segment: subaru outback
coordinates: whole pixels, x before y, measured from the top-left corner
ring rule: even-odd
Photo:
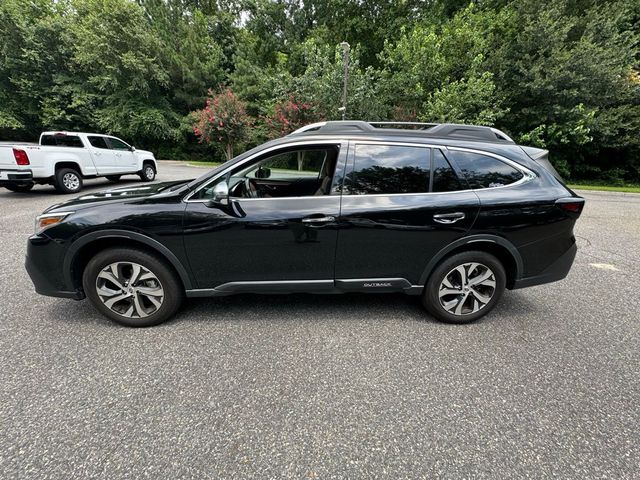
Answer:
[[[287,293],[402,292],[420,297],[430,315],[445,322],[464,323],[476,320],[493,310],[505,289],[515,289],[561,280],[568,274],[577,250],[573,229],[585,202],[567,187],[550,164],[546,150],[517,145],[507,134],[494,128],[466,125],[347,121],[314,123],[242,154],[194,180],[118,188],[90,194],[51,207],[36,219],[36,233],[29,238],[26,267],[38,293],[78,300],[88,297],[101,313],[121,324],[139,327],[155,325],[168,319],[177,311],[184,297],[221,296],[240,293]]]

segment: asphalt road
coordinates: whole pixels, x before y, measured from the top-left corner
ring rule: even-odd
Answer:
[[[505,293],[501,305],[481,322],[461,327],[436,323],[423,312],[415,298],[400,295],[286,296],[246,296],[189,300],[174,321],[155,328],[135,330],[117,326],[100,316],[89,303],[37,296],[23,267],[26,239],[33,229],[33,218],[47,206],[64,198],[48,187],[38,187],[27,195],[0,190],[0,478],[438,478],[639,478],[640,472],[640,194],[585,193],[588,203],[577,227],[580,248],[572,273],[561,283]],[[197,168],[162,164],[159,180],[194,177],[202,172]],[[108,187],[108,181],[87,181],[88,190]]]

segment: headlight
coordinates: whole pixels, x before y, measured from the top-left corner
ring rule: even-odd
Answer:
[[[49,213],[41,215],[36,218],[35,225],[35,233],[37,234],[41,232],[47,228],[57,224],[61,222],[68,216],[74,212],[58,212],[56,213]]]

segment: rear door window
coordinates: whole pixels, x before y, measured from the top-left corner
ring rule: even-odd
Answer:
[[[99,136],[89,136],[87,137],[90,143],[94,148],[105,149],[109,149],[109,147],[105,139],[105,137]]]
[[[46,146],[55,146],[70,147],[81,148],[84,146],[79,136],[75,135],[69,135],[63,134],[61,135],[46,135],[42,136],[41,141],[41,145]]]
[[[468,183],[470,188],[475,189],[479,189],[496,187],[508,185],[517,181],[523,177],[523,173],[517,169],[504,162],[492,157],[472,152],[468,152],[453,150],[449,150],[447,153],[455,162]]]
[[[425,193],[429,191],[430,173],[430,148],[392,145],[355,144],[354,170],[345,177],[345,186],[348,192],[355,195],[378,194],[396,194]]]

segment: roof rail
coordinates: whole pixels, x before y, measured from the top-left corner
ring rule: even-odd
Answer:
[[[314,123],[303,127],[289,134],[292,136],[307,133],[327,134],[362,133],[389,133],[395,130],[397,132],[408,126],[420,128],[413,129],[412,133],[432,137],[447,138],[458,138],[462,140],[471,140],[516,143],[507,134],[493,127],[461,124],[414,122],[375,121],[370,122],[354,120],[350,121],[329,121]],[[398,126],[401,128],[388,128]]]
[[[431,127],[439,125],[438,123],[413,122],[403,121],[374,121],[369,123],[374,126],[376,125],[389,126],[397,125],[402,126],[410,126],[421,127],[424,131],[427,127]]]
[[[323,122],[319,122],[304,126],[288,135],[297,135],[303,133],[311,132],[334,133],[339,132],[341,133],[358,131],[359,132],[373,132],[375,129],[371,123],[363,121],[327,121]]]

